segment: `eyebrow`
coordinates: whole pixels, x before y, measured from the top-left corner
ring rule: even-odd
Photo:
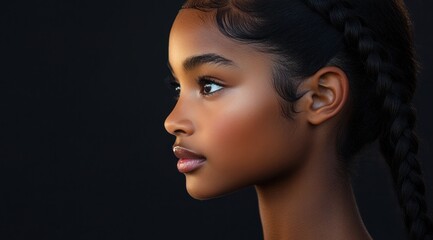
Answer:
[[[188,58],[183,62],[183,66],[186,71],[190,71],[204,64],[212,64],[228,66],[236,66],[236,65],[233,61],[222,56],[217,54],[211,53],[207,53],[209,54],[204,54],[200,55],[192,56]],[[173,72],[173,70],[169,62],[168,61],[168,66],[171,72]]]

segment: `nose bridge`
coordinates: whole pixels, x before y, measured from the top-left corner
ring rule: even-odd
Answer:
[[[194,132],[194,128],[191,116],[191,107],[187,103],[185,98],[179,98],[176,104],[170,113],[165,120],[164,125],[166,130],[171,134],[176,136],[182,134],[190,135]]]

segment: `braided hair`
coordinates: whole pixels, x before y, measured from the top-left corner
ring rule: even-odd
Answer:
[[[416,117],[412,102],[416,84],[417,65],[414,56],[413,42],[410,22],[405,6],[401,0],[360,0],[356,1],[334,0],[299,0],[293,1],[279,0],[188,0],[182,8],[193,8],[203,11],[216,10],[216,22],[221,32],[228,37],[256,47],[261,50],[276,56],[273,81],[275,89],[284,101],[281,103],[283,112],[288,118],[294,113],[293,104],[301,97],[296,89],[303,80],[325,66],[337,66],[347,73],[350,85],[349,110],[345,126],[340,129],[338,140],[338,150],[342,168],[350,169],[352,157],[369,143],[379,139],[381,152],[388,164],[410,238],[414,240],[433,239],[433,225],[427,214],[424,183],[420,164],[417,159],[418,142],[414,130]]]

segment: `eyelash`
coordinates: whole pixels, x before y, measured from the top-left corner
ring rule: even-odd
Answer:
[[[204,96],[210,96],[218,92],[224,88],[225,86],[222,84],[214,80],[210,77],[206,76],[202,76],[198,77],[197,82],[200,87],[200,94]],[[180,85],[176,79],[171,75],[170,74],[167,78],[172,89],[174,89],[177,94],[178,95],[175,97],[176,101],[179,97],[180,93]],[[220,87],[220,88],[214,91],[209,93],[205,93],[204,90],[205,86],[210,84],[215,85]]]
[[[177,100],[179,96],[179,94],[177,90],[178,86],[180,89],[180,86],[176,79],[175,79],[173,75],[169,74],[170,75],[166,75],[168,76],[164,78],[164,82],[167,87],[171,90],[175,90],[176,94],[174,97],[175,100]]]
[[[204,96],[210,96],[218,92],[224,88],[225,87],[221,84],[217,82],[206,76],[201,76],[203,77],[199,77],[198,82],[201,88],[200,93],[201,94]],[[221,87],[220,88],[210,93],[204,93],[204,89],[206,85],[210,85],[211,84]]]

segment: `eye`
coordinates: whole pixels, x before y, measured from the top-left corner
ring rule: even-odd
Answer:
[[[181,91],[180,85],[174,77],[175,76],[169,75],[165,78],[165,83],[167,84],[170,89],[175,91],[175,99],[178,99]]]
[[[180,95],[181,88],[179,83],[175,82],[170,83],[172,84],[173,88],[175,91],[178,97],[179,94]]]
[[[224,88],[224,86],[207,77],[200,77],[199,79],[199,83],[201,87],[200,93],[203,95],[208,96],[213,94]]]

